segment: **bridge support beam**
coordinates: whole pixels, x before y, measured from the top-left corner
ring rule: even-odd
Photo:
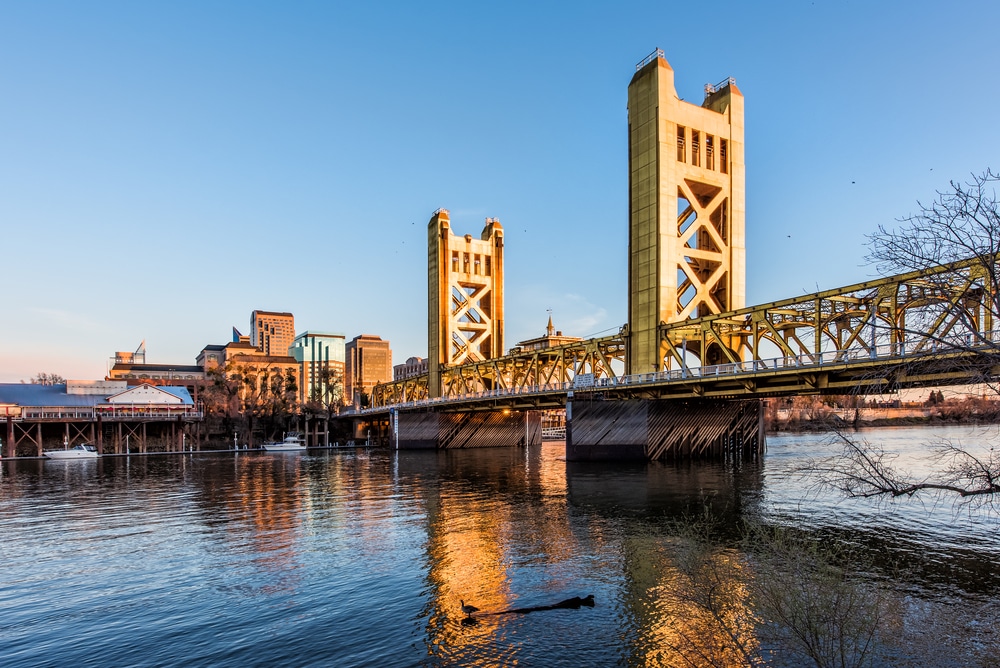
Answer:
[[[572,400],[567,403],[567,426],[566,461],[615,461],[630,460],[754,458],[764,451],[763,404],[759,399],[747,400],[634,400],[612,401]]]
[[[467,413],[419,413],[401,412],[395,415],[391,421],[390,446],[399,449],[449,449],[503,447],[520,447],[541,444],[541,415],[537,412],[516,412],[499,411]]]

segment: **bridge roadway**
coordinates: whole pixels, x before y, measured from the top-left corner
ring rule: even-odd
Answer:
[[[712,365],[596,379],[578,377],[568,382],[475,392],[454,396],[423,399],[361,410],[358,414],[376,417],[388,414],[391,409],[402,411],[431,409],[450,412],[464,412],[501,409],[526,410],[564,407],[568,398],[600,395],[603,399],[681,399],[704,398],[728,399],[826,393],[845,394],[861,391],[869,393],[887,392],[905,388],[979,382],[997,370],[980,366],[984,351],[994,351],[1000,343],[1000,331],[990,331],[974,341],[967,335],[945,338],[928,346],[918,342],[879,345],[866,350],[845,350]]]

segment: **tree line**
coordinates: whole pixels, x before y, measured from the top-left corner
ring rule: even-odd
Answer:
[[[338,369],[322,368],[313,380],[309,395],[304,402],[299,400],[299,386],[295,370],[278,368],[265,364],[228,362],[206,371],[206,383],[200,397],[205,417],[206,430],[209,435],[228,439],[231,433],[242,444],[254,445],[262,440],[280,439],[282,433],[304,430],[307,423],[316,420],[329,421],[339,413],[344,405],[344,373]]]

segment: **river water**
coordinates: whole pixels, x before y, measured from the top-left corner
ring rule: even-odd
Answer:
[[[734,468],[715,464],[567,465],[562,443],[533,448],[403,452],[365,449],[292,453],[201,453],[103,458],[96,461],[11,461],[0,463],[0,666],[494,666],[679,666],[674,648],[680,605],[669,593],[678,573],[678,524],[710,514],[724,531],[743,519],[853,546],[870,556],[871,575],[899,604],[897,637],[922,638],[934,648],[910,665],[968,665],[996,647],[992,633],[1000,584],[1000,527],[995,509],[955,505],[954,499],[854,500],[817,487],[797,470],[806,459],[837,451],[826,435],[771,435],[764,461]],[[919,472],[926,443],[944,438],[980,447],[999,438],[994,428],[882,429],[861,435],[901,454],[900,462]],[[495,615],[514,608],[541,607],[592,593],[595,606]],[[470,622],[460,610],[462,600],[481,609]]]

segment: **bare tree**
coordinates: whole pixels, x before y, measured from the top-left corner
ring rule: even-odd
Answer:
[[[309,412],[330,419],[340,411],[344,401],[344,375],[342,370],[326,366],[318,370],[317,377],[311,387],[307,403],[305,407]]]
[[[246,422],[249,438],[252,443],[254,428],[263,427],[265,438],[274,436],[276,432],[287,426],[288,421],[297,407],[297,384],[293,370],[289,369],[284,370],[266,363],[257,364],[239,363],[236,374],[241,384],[240,404],[242,414]]]
[[[285,428],[298,407],[297,396],[298,389],[294,371],[290,369],[282,369],[266,362],[230,362],[208,371],[209,382],[203,393],[206,415],[221,421],[223,433],[229,433],[237,427],[245,433],[246,442],[253,444],[255,431],[262,431],[266,438]]]
[[[44,385],[51,385],[62,384],[67,381],[60,375],[53,373],[39,372],[27,382],[31,384]],[[26,383],[22,379],[21,383]]]
[[[973,175],[967,183],[952,181],[949,189],[937,192],[935,200],[929,204],[918,203],[918,212],[899,219],[894,227],[879,226],[876,232],[868,236],[870,250],[867,258],[882,272],[888,274],[902,273],[922,269],[933,269],[941,265],[972,259],[977,259],[989,277],[993,295],[992,308],[997,312],[997,257],[1000,252],[1000,208],[996,191],[1000,176],[987,169],[983,175]]]
[[[841,455],[809,463],[803,470],[817,474],[824,485],[835,488],[849,496],[862,498],[881,497],[911,497],[921,492],[941,492],[952,493],[970,501],[992,506],[996,495],[1000,493],[1000,454],[993,447],[981,454],[950,442],[928,444],[929,453],[936,466],[931,474],[918,478],[894,465],[896,456],[881,447],[838,432],[842,446]]]
[[[901,327],[903,335],[921,336],[943,345],[952,353],[934,361],[920,360],[920,373],[929,371],[934,363],[940,371],[954,371],[956,376],[987,386],[994,395],[1000,393],[1000,337],[996,336],[1000,326],[1000,200],[996,194],[1000,176],[988,170],[964,183],[954,181],[929,204],[918,203],[918,212],[900,219],[895,227],[880,226],[869,238],[869,260],[882,273],[926,272],[926,291]],[[840,456],[809,464],[805,469],[819,474],[822,482],[855,497],[911,497],[922,492],[951,493],[968,500],[976,499],[992,506],[990,499],[1000,492],[1000,460],[994,450],[980,455],[963,446],[947,443],[928,446],[935,472],[918,478],[895,466],[892,454],[840,432],[843,449]]]
[[[663,646],[663,659],[671,665],[708,666],[807,666],[842,668],[883,665],[888,649],[892,602],[890,594],[868,575],[871,561],[840,546],[781,527],[768,527],[751,523],[744,526],[741,543],[727,546],[719,542],[711,516],[678,522],[672,557],[677,570],[656,589],[657,597],[670,602],[658,642]]]

